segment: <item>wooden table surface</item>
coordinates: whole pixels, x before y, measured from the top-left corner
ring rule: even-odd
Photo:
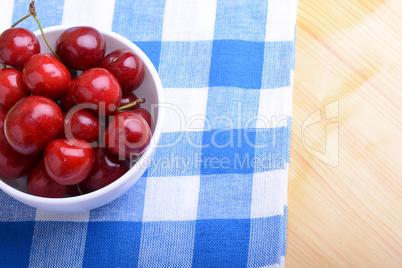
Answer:
[[[401,203],[402,129],[401,109],[402,97],[402,0],[346,0],[326,1],[298,0],[298,12],[295,73],[294,80],[293,112],[288,207],[288,235],[286,267],[402,267],[401,227],[402,223]]]

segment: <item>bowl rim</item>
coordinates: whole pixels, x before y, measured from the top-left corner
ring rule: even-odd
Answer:
[[[151,159],[155,151],[161,135],[164,116],[164,110],[159,107],[158,110],[158,118],[155,125],[153,134],[150,143],[150,145],[135,164],[122,176],[118,179],[105,187],[89,193],[77,196],[58,198],[52,198],[35,196],[21,191],[7,184],[0,178],[0,189],[9,195],[26,204],[24,201],[31,203],[55,206],[86,202],[93,199],[96,199],[108,192],[112,191],[125,183],[135,174],[139,173],[143,169],[140,177],[148,167]],[[133,49],[135,53],[139,55],[144,62],[150,73],[155,84],[158,101],[158,105],[164,102],[164,94],[162,84],[159,75],[154,66],[146,54],[136,45],[123,36],[108,30],[94,28],[97,30],[103,35],[116,39]],[[63,31],[69,28],[83,26],[85,25],[59,25],[45,28],[43,30],[45,34],[50,32]],[[40,30],[33,32],[38,38],[42,36]],[[149,161],[147,165],[143,165],[145,160]]]

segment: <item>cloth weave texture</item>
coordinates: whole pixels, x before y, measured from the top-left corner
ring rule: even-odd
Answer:
[[[57,214],[32,208],[16,201],[0,190],[0,267],[251,267],[283,267],[286,249],[287,193],[296,16],[296,0],[260,0],[256,1],[224,0],[114,0],[110,1],[68,0],[61,1],[41,0],[34,3],[43,27],[59,25],[87,25],[116,32],[133,42],[147,54],[159,73],[164,89],[166,103],[178,109],[167,109],[160,144],[149,168],[138,182],[124,195],[107,205],[87,212],[68,214]],[[3,29],[27,14],[28,0],[8,0],[0,14]],[[31,17],[19,25],[34,31],[39,30]],[[180,110],[185,120],[180,121],[176,110]]]

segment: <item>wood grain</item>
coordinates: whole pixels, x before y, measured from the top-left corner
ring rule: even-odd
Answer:
[[[402,88],[402,1],[398,0],[348,0],[326,1],[298,0],[296,59],[294,85],[288,209],[288,234],[286,267],[402,267],[402,231],[401,196],[402,160],[402,122],[401,118]],[[307,127],[305,122],[314,121],[317,110],[322,110],[322,121]],[[325,105],[329,114],[332,108],[338,109],[338,117],[325,120]]]

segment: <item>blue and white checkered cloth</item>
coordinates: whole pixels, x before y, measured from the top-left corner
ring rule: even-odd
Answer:
[[[101,29],[111,30],[131,40],[147,54],[160,74],[167,102],[173,109],[167,109],[161,142],[150,167],[136,185],[124,195],[106,206],[87,212],[72,214],[57,214],[34,209],[18,202],[0,190],[0,267],[220,267],[283,267],[286,247],[287,195],[292,89],[294,62],[296,11],[296,0],[260,0],[256,1],[234,0],[124,0],[95,1],[88,0],[37,0],[35,6],[44,28],[60,24],[89,25]],[[28,13],[28,0],[2,0],[0,15],[1,31]],[[34,31],[38,28],[32,18],[19,24]]]

